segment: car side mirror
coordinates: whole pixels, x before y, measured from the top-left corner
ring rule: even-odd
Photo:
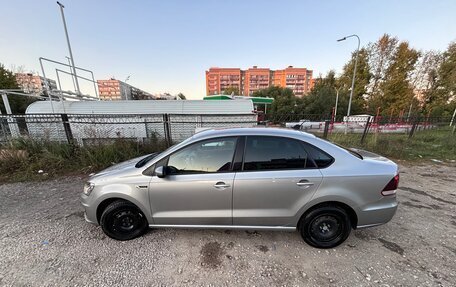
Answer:
[[[154,169],[156,170],[154,172],[156,176],[160,178],[164,178],[166,175],[166,168],[164,166],[160,166]]]

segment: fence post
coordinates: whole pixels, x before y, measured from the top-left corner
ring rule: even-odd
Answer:
[[[325,120],[324,132],[323,137],[324,138],[326,139],[328,135],[329,126],[330,124],[330,120]]]
[[[61,117],[65,133],[67,140],[70,145],[74,144],[74,138],[71,129],[67,114],[61,114]]]
[[[164,132],[165,138],[166,144],[167,142],[168,147],[172,145],[171,133],[170,130],[169,115],[167,114],[163,114]]]
[[[410,139],[413,135],[416,129],[417,125],[417,124],[419,121],[418,119],[414,119],[416,120],[414,121],[411,129],[409,133],[409,137]]]
[[[367,119],[367,120],[364,130],[361,140],[361,143],[362,145],[364,141],[369,129],[370,125],[370,119],[371,119],[370,115]]]

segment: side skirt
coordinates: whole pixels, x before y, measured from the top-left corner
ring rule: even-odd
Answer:
[[[359,225],[355,228],[357,229],[361,229],[373,227],[385,224],[383,223],[377,223],[373,224],[363,225]]]
[[[220,229],[243,230],[259,230],[282,231],[289,231],[291,232],[296,230],[296,227],[282,226],[249,226],[227,225],[181,225],[159,224],[150,224],[149,227],[152,228],[170,228],[193,229]]]

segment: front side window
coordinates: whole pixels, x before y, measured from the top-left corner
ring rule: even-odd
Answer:
[[[183,174],[224,172],[230,170],[236,145],[237,138],[233,137],[228,137],[226,138],[221,138],[208,140],[199,142],[186,147],[170,156],[167,164],[170,174]]]
[[[244,164],[244,171],[251,171],[276,170],[296,169],[313,168],[314,166],[312,161],[308,160],[308,156],[303,146],[300,141],[292,139],[280,137],[260,136],[248,136],[246,142]]]

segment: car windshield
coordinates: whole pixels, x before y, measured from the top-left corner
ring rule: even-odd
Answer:
[[[146,164],[151,160],[156,157],[160,154],[168,152],[169,150],[176,149],[184,145],[192,139],[194,137],[190,137],[180,143],[173,145],[168,148],[162,152],[159,152],[153,153],[143,158],[136,163],[135,167],[138,168],[142,167]]]

